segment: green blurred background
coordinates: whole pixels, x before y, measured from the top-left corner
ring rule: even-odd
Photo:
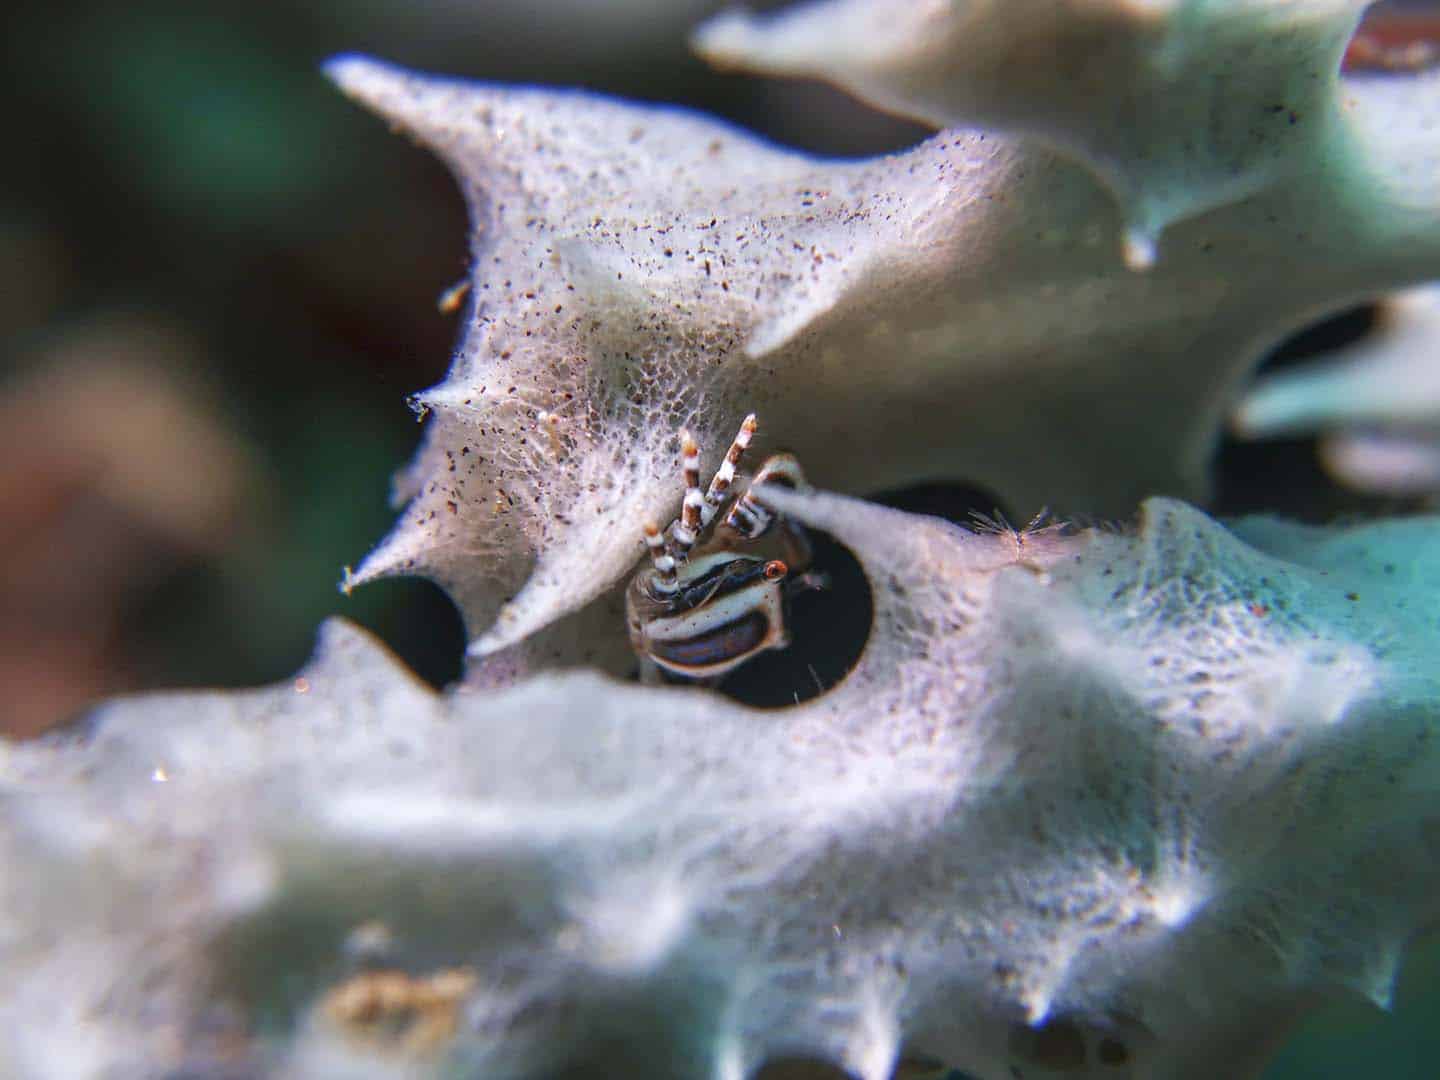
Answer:
[[[39,732],[105,695],[159,686],[246,685],[282,679],[305,662],[319,620],[336,612],[372,628],[436,685],[458,676],[463,646],[458,616],[440,591],[420,580],[382,582],[342,598],[336,583],[390,527],[389,475],[408,459],[421,434],[404,396],[442,378],[458,326],[435,302],[466,270],[465,212],[441,165],[339,96],[319,74],[319,63],[336,52],[364,51],[416,68],[486,79],[568,85],[707,109],[786,143],[834,155],[871,154],[912,144],[922,130],[868,111],[824,87],[716,74],[688,54],[685,35],[716,0],[371,0],[8,4],[0,14],[3,96],[10,104],[0,182],[0,731]],[[1408,994],[1391,1020],[1359,1007],[1327,1015],[1285,1055],[1274,1076],[1440,1076],[1435,996]],[[1224,448],[1219,465],[1222,510],[1276,509],[1318,520],[1378,505],[1337,491],[1319,472],[1306,442]],[[960,517],[976,500],[958,476],[956,493],[915,492],[894,501]],[[1367,328],[1362,311],[1288,350],[1279,364]],[[1433,958],[1411,963],[1406,984],[1440,984]],[[1424,14],[1436,5],[1391,5]]]

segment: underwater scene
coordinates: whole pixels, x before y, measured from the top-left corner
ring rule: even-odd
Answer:
[[[1430,0],[373,0],[50,5],[21,0],[0,13],[12,123],[0,193],[0,807],[0,1075],[21,1078],[690,1077],[720,1080],[1435,1076],[1440,1050],[1440,616],[1440,172],[1440,3]]]

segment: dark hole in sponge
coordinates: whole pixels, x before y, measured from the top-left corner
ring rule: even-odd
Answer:
[[[1083,1069],[1086,1063],[1086,1043],[1084,1033],[1078,1025],[1067,1019],[1057,1019],[1036,1027],[1020,1024],[1012,1028],[1009,1042],[1011,1054],[1019,1061],[1049,1070],[1065,1072]]]
[[[850,1073],[833,1064],[815,1059],[788,1058],[774,1060],[766,1063],[758,1070],[751,1074],[750,1080],[853,1080]]]
[[[720,691],[733,699],[755,707],[781,708],[809,701],[838,683],[858,660],[868,638],[873,617],[873,603],[868,583],[858,561],[845,547],[826,534],[813,532],[814,570],[830,578],[828,590],[802,593],[793,598],[789,621],[792,643],[788,649],[762,653],[738,668],[719,685]],[[961,484],[931,483],[872,495],[870,500],[908,512],[940,517],[959,523],[970,523],[975,512],[991,515],[1005,512],[996,498],[982,490]]]
[[[975,513],[993,517],[1009,517],[1010,512],[996,496],[982,488],[961,483],[931,482],[880,492],[868,497],[871,501],[910,513],[939,517],[961,525],[973,525]],[[1024,520],[1015,523],[1023,526]]]
[[[826,534],[811,531],[810,536],[814,550],[813,571],[825,575],[829,584],[824,590],[800,592],[791,599],[788,623],[792,642],[788,648],[760,653],[727,676],[718,687],[722,693],[747,705],[769,708],[791,706],[811,699],[838,683],[856,663],[868,637],[874,611],[869,587],[859,563],[849,551]]]
[[[1101,1039],[1097,1048],[1097,1057],[1102,1064],[1109,1066],[1119,1066],[1127,1063],[1130,1057],[1128,1049],[1124,1043],[1114,1038],[1107,1037]]]

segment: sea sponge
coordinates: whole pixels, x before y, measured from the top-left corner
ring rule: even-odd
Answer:
[[[1436,276],[1440,263],[1438,75],[1339,77],[1339,56],[1363,6],[1352,0],[1142,3],[1135,0],[949,4],[832,1],[759,22],[731,17],[698,35],[709,55],[769,70],[816,72],[927,120],[979,126],[949,130],[903,154],[862,162],[823,161],[780,149],[706,117],[567,91],[492,86],[419,76],[360,57],[334,60],[328,70],[342,88],[439,153],[452,168],[470,205],[472,262],[466,328],[448,378],[416,399],[432,415],[424,447],[396,489],[405,513],[351,582],[397,573],[429,575],[456,598],[480,653],[503,650],[608,592],[641,554],[640,522],[670,518],[679,502],[676,431],[685,426],[715,456],[747,412],[762,416],[762,436],[796,452],[818,485],[858,492],[947,477],[982,486],[1023,517],[1045,505],[1075,514],[1124,515],[1150,493],[1204,496],[1209,455],[1232,402],[1265,351],[1315,316]]]
[[[1405,942],[1440,911],[1440,757],[1437,753],[1436,623],[1426,597],[1440,584],[1440,531],[1431,519],[1331,530],[1250,518],[1227,530],[1181,502],[1149,501],[1137,531],[976,532],[831,495],[771,492],[772,504],[844,541],[862,560],[875,595],[875,631],[856,670],[822,698],[784,711],[751,710],[705,692],[626,686],[586,672],[544,674],[505,691],[432,693],[359,631],[332,624],[315,661],[296,681],[245,694],[176,693],[111,704],[81,737],[0,748],[0,913],[7,1076],[137,1076],[269,1061],[284,1075],[667,1076],[737,1080],[776,1059],[827,1061],[864,1080],[885,1080],[900,1058],[957,1065],[977,1076],[1211,1077],[1252,1071],[1304,1009],[1337,994],[1387,1002]]]
[[[1377,327],[1361,341],[1330,353],[1302,368],[1267,375],[1244,396],[1231,419],[1239,435],[1252,438],[1321,432],[1323,460],[1337,477],[1356,488],[1396,495],[1431,495],[1440,490],[1440,366],[1434,358],[1440,338],[1440,287],[1424,286],[1389,297],[1379,308]]]
[[[851,0],[802,8],[776,22],[722,21],[700,39],[726,61],[819,72],[923,116],[985,124],[874,162],[827,162],[784,151],[705,118],[573,93],[453,83],[350,57],[329,66],[336,81],[447,157],[471,202],[473,263],[465,333],[448,379],[417,399],[432,415],[424,447],[398,486],[405,515],[353,580],[424,572],[451,590],[488,660],[467,684],[437,694],[357,629],[329,624],[312,665],[286,684],[253,692],[158,694],[107,705],[75,732],[0,748],[0,1073],[24,1077],[196,1075],[549,1077],[638,1075],[740,1080],[769,1065],[809,1062],[880,1080],[900,1069],[955,1066],[979,1076],[1206,1077],[1254,1072],[1298,1015],[1333,996],[1387,1003],[1404,948],[1440,914],[1440,682],[1434,671],[1440,530],[1433,518],[1324,529],[1253,517],[1226,526],[1171,498],[1146,501],[1136,528],[961,528],[834,494],[760,490],[757,498],[852,549],[870,581],[875,623],[853,671],[809,703],[765,712],[698,689],[643,687],[545,665],[612,662],[625,631],[605,602],[641,553],[639,525],[679,504],[676,434],[684,425],[713,456],[750,410],[821,485],[851,490],[957,474],[988,486],[1022,513],[1043,501],[1092,513],[1125,512],[1148,491],[1202,492],[1208,448],[1261,351],[1312,316],[1436,276],[1436,77],[1336,79],[1357,2],[1101,0],[886,5],[895,25],[870,34],[879,6]],[[794,29],[818,17],[836,21],[830,53]]]

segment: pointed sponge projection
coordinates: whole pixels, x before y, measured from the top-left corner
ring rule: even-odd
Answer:
[[[934,35],[950,51],[925,70],[925,86],[1008,101],[1049,118],[1043,126],[955,106],[937,119],[963,123],[902,154],[860,162],[823,161],[776,147],[705,116],[571,92],[475,84],[423,76],[355,56],[334,60],[327,70],[343,89],[440,154],[455,172],[471,210],[471,299],[463,338],[447,380],[418,396],[432,414],[425,444],[398,488],[408,507],[354,579],[418,572],[439,581],[458,601],[480,653],[507,649],[610,591],[642,554],[640,524],[674,516],[679,428],[693,432],[710,467],[745,414],[761,415],[760,444],[793,449],[817,484],[861,492],[943,477],[989,489],[1022,516],[1044,505],[1087,514],[1122,514],[1150,493],[1204,497],[1208,456],[1235,393],[1266,350],[1315,316],[1440,272],[1440,209],[1432,176],[1440,150],[1440,77],[1340,79],[1337,55],[1359,6],[1349,3],[1046,3],[1047,20],[1024,22],[1033,4],[893,5],[893,33],[910,35],[917,12],[941,11],[1010,51],[1001,71],[994,56]],[[861,51],[813,64],[870,64],[890,34],[822,40],[800,30],[830,9],[812,5],[770,22],[723,23],[700,38],[710,52],[762,67],[844,44]],[[1067,78],[1092,80],[1123,115],[1110,129],[1077,115]],[[1093,64],[1075,49],[1100,23],[1122,20],[1129,44]],[[1124,262],[1125,237],[1158,235],[1152,266],[1139,273]],[[875,18],[873,7],[852,1],[836,27]]]

